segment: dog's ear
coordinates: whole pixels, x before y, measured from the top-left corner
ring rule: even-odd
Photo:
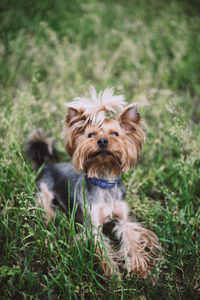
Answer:
[[[82,112],[74,108],[69,107],[68,110],[66,117],[66,122],[68,125],[69,126],[73,125],[75,122],[79,121],[82,115]]]
[[[132,105],[127,106],[122,112],[119,117],[119,122],[121,126],[134,122],[133,123],[139,124],[140,122],[140,116],[137,110],[137,106],[134,104],[130,104]]]
[[[77,137],[84,131],[85,121],[85,116],[83,115],[83,111],[70,107],[68,107],[68,109],[66,117],[63,123],[64,126],[63,127],[62,137],[66,139],[66,148],[67,152],[71,157],[73,154],[75,145],[74,142]]]

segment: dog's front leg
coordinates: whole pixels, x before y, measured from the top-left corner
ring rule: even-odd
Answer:
[[[127,203],[123,201],[115,201],[113,209],[113,217],[117,219],[116,226],[112,229],[121,243],[119,248],[118,255],[121,259],[122,262],[127,269],[135,274],[140,276],[143,278],[147,278],[149,271],[152,272],[157,256],[160,249],[157,236],[151,231],[142,227],[140,224],[136,223],[130,222],[128,216],[129,211]]]
[[[93,205],[91,208],[90,213],[96,247],[97,258],[100,264],[104,274],[107,277],[111,277],[116,273],[120,277],[120,273],[118,269],[117,259],[111,245],[109,238],[106,237],[102,232],[103,223],[108,220],[111,216],[112,211],[112,207],[111,207],[103,202],[104,203]]]

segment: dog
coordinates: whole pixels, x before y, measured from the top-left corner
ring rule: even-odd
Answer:
[[[105,276],[110,276],[114,273],[121,274],[125,269],[145,279],[153,271],[160,247],[156,234],[139,224],[130,220],[128,204],[125,200],[126,191],[121,179],[122,173],[128,171],[137,161],[140,154],[145,137],[144,131],[141,127],[141,119],[135,104],[126,105],[123,95],[114,95],[114,90],[111,88],[97,94],[95,89],[91,87],[89,97],[80,97],[71,102],[66,104],[68,108],[63,130],[66,150],[72,159],[72,163],[57,163],[56,153],[52,139],[47,137],[40,131],[33,133],[30,138],[28,145],[27,152],[36,169],[43,167],[37,179],[38,192],[36,196],[37,205],[44,208],[49,220],[55,217],[55,202],[68,214],[76,204],[75,221],[84,224],[84,209],[86,211],[87,227],[91,224],[101,267]],[[119,247],[114,250],[111,239],[103,233],[103,227],[106,223],[114,221],[111,229],[119,243]],[[101,234],[106,250],[99,244],[99,234]]]

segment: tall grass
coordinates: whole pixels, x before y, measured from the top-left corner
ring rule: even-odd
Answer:
[[[200,201],[200,132],[199,128],[200,106],[199,72],[200,68],[199,52],[200,44],[199,28],[200,23],[198,15],[193,6],[185,1],[101,1],[64,1],[50,2],[45,0],[34,4],[28,1],[14,1],[10,4],[2,1],[0,52],[0,99],[1,103],[0,118],[0,209],[0,299],[10,299],[16,297],[20,299],[83,299],[87,298],[112,299],[195,299],[199,299],[200,271],[199,251],[200,241],[199,227],[200,223],[199,205]],[[141,106],[139,110],[147,125],[146,133],[147,137],[142,156],[136,167],[123,176],[127,189],[127,200],[132,209],[133,218],[139,221],[156,232],[164,249],[163,260],[156,266],[155,273],[158,281],[155,286],[130,274],[122,280],[116,278],[109,280],[103,277],[95,260],[94,244],[89,234],[86,241],[74,243],[74,224],[58,211],[55,222],[45,225],[39,209],[35,208],[34,198],[36,175],[24,157],[22,146],[30,131],[41,127],[57,140],[57,147],[63,161],[69,160],[64,151],[64,143],[61,138],[62,124],[66,112],[64,103],[77,96],[87,93],[89,84],[95,85],[98,90],[114,86],[117,93],[124,93],[127,102],[139,102]]]

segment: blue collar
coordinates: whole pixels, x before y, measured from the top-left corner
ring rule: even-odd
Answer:
[[[120,178],[116,179],[115,181],[111,183],[101,179],[97,178],[89,178],[91,182],[95,185],[99,186],[104,189],[110,189],[112,188],[120,182]]]

